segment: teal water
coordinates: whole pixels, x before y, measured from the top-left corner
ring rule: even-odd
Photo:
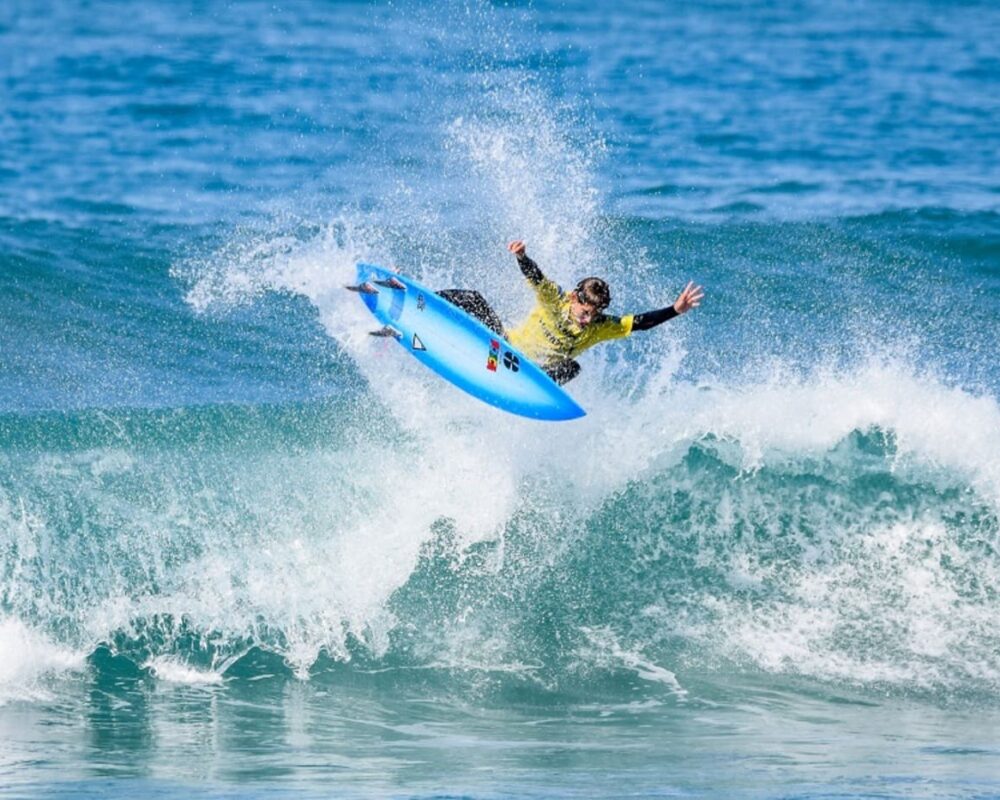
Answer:
[[[68,3],[46,9],[16,2],[0,15],[0,797],[1000,797],[1000,556],[1000,335],[999,12],[988,3],[837,3],[827,4],[397,4]],[[572,392],[589,416],[561,426],[517,419],[472,401],[368,333],[371,317],[343,287],[359,259],[396,265],[430,285],[479,287],[508,321],[528,311],[531,299],[504,244],[516,237],[557,281],[605,274],[622,314],[669,303],[689,278],[707,286],[703,307],[654,331],[587,353]]]

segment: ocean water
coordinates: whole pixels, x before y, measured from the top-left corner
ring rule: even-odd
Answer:
[[[0,797],[386,797],[982,798],[1000,796],[1000,10],[991,2],[872,1],[420,3],[14,2],[0,6]],[[504,244],[516,237],[557,281],[604,274],[621,314],[667,305],[689,279],[706,286],[704,306],[657,329],[586,353],[571,393],[590,413],[572,424],[543,424],[506,415],[455,391],[390,344],[367,336],[373,320],[344,285],[359,259],[394,265],[432,285],[478,287],[509,321],[527,312],[532,300]]]

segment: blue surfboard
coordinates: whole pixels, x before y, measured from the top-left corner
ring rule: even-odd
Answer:
[[[454,385],[481,400],[505,411],[540,420],[568,420],[584,416],[586,412],[537,365],[478,320],[413,279],[375,265],[359,263],[357,267],[358,286],[347,287],[358,292],[364,303],[384,327],[377,335],[392,336],[411,355]]]

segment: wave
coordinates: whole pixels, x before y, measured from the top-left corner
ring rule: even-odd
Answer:
[[[683,691],[685,671],[750,670],[904,690],[993,692],[1000,683],[996,635],[1000,474],[993,455],[1000,446],[1000,409],[994,399],[949,388],[894,364],[872,364],[853,375],[818,374],[800,384],[776,380],[734,387],[654,383],[636,392],[623,414],[617,400],[590,397],[592,412],[567,438],[539,435],[539,423],[512,420],[497,428],[493,412],[448,396],[448,388],[416,375],[397,377],[409,395],[426,395],[426,405],[394,416],[381,389],[353,406],[303,410],[297,437],[286,438],[288,409],[245,438],[139,437],[122,421],[82,447],[29,446],[12,418],[5,419],[0,486],[0,600],[7,634],[29,644],[2,648],[0,675],[6,697],[19,696],[48,673],[79,669],[83,658],[105,646],[166,681],[214,682],[254,650],[276,654],[303,678],[327,661],[382,668],[431,668],[469,675],[487,672],[552,687],[618,672]],[[177,410],[193,431],[215,428],[218,411]],[[229,419],[259,411],[230,409]]]
[[[600,683],[622,693],[642,684],[684,698],[690,674],[751,673],[845,683],[871,690],[996,693],[1000,680],[996,634],[1000,484],[1000,407],[994,394],[973,389],[862,329],[867,346],[827,358],[840,342],[814,316],[844,300],[835,277],[803,266],[843,247],[842,228],[862,224],[844,271],[871,317],[892,317],[893,303],[865,305],[873,293],[896,301],[914,275],[891,260],[870,256],[880,243],[879,226],[848,220],[795,228],[792,252],[774,253],[774,226],[724,226],[706,238],[698,227],[650,229],[603,214],[592,176],[604,146],[545,93],[516,77],[484,85],[480,105],[442,124],[442,167],[456,198],[443,205],[436,186],[400,184],[370,209],[345,210],[333,221],[236,232],[219,249],[177,263],[172,273],[196,315],[184,332],[195,356],[168,373],[151,370],[137,383],[160,386],[196,372],[208,384],[236,381],[209,361],[221,355],[241,364],[242,342],[214,347],[219,320],[278,297],[295,298],[282,312],[309,317],[336,347],[337,358],[324,365],[339,390],[323,401],[279,391],[238,405],[211,405],[165,393],[154,410],[93,401],[90,409],[0,415],[0,635],[15,644],[0,649],[0,699],[29,697],[87,662],[98,671],[141,670],[169,682],[197,684],[284,671],[302,678],[346,670],[441,674],[454,685],[481,687],[482,679],[554,689]],[[780,296],[781,325],[762,308],[732,320],[709,369],[690,325],[674,324],[663,335],[594,353],[572,390],[590,416],[563,428],[516,419],[471,401],[368,333],[372,319],[343,287],[359,259],[403,264],[432,285],[478,285],[508,318],[524,311],[529,297],[509,291],[511,273],[495,267],[506,239],[527,237],[533,253],[558,281],[597,271],[628,290],[627,302],[662,302],[663,253],[709,259],[737,297]],[[137,291],[163,314],[136,319],[134,348],[177,336],[178,308],[162,308],[156,291]],[[810,358],[782,360],[776,341],[795,342]],[[268,342],[278,329],[255,318],[253,335]],[[755,260],[765,240],[771,260]]]

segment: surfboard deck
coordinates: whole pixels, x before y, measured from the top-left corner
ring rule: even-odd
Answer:
[[[365,305],[384,327],[375,334],[394,338],[411,355],[449,382],[480,400],[507,412],[539,420],[569,420],[584,416],[586,412],[536,364],[477,319],[411,278],[376,265],[359,263],[357,267],[357,286],[348,287],[358,292]]]

